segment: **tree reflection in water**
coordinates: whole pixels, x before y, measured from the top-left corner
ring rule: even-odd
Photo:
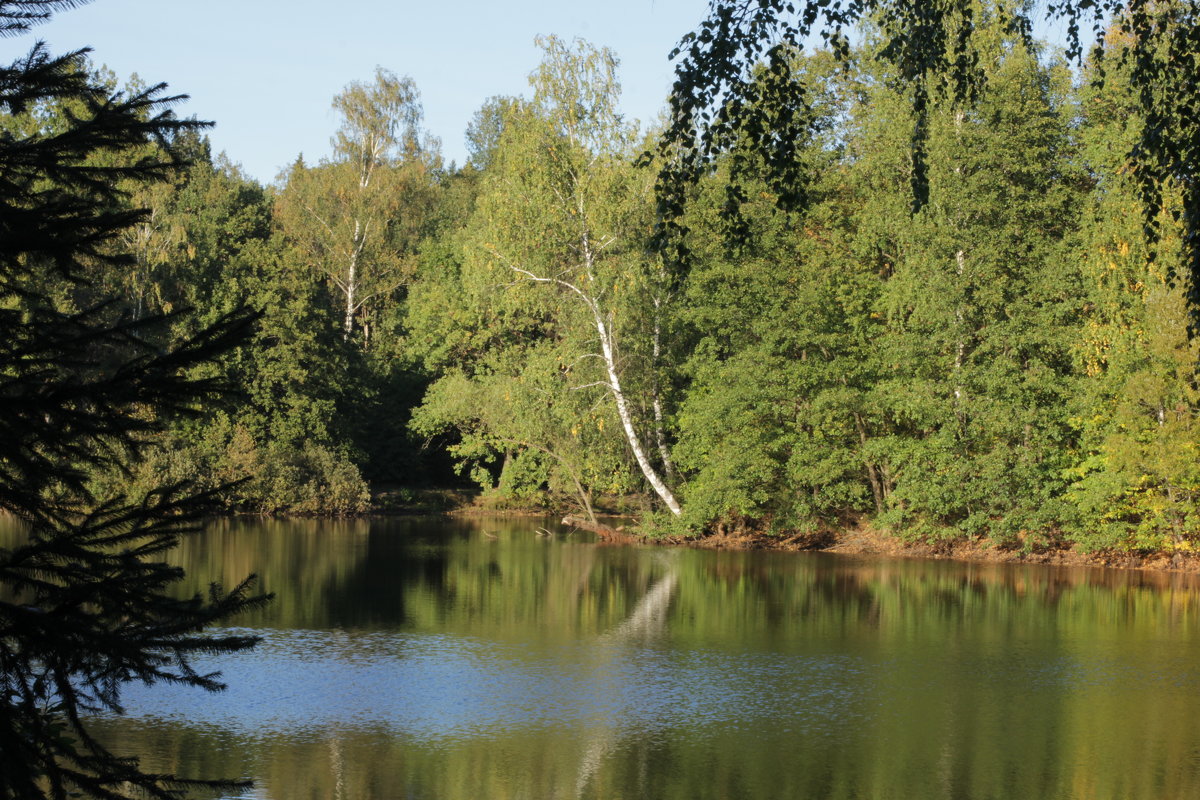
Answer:
[[[189,774],[247,774],[259,780],[256,798],[584,798],[829,797],[1162,798],[1200,796],[1200,592],[1190,576],[780,554],[607,547],[534,533],[546,520],[436,521],[385,520],[324,527],[317,523],[221,524],[179,554],[195,583],[257,570],[281,601],[247,622],[267,638],[252,657],[221,662],[232,688],[223,697],[185,698],[129,687],[130,718],[103,721],[105,737],[126,751],[150,753],[146,766]]]

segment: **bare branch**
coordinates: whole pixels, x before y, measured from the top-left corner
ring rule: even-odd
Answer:
[[[591,383],[570,387],[570,391],[575,391],[599,386],[604,387],[612,391],[614,386],[608,381],[596,381]]]

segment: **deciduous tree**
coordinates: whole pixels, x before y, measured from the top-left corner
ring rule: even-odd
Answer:
[[[381,67],[371,83],[353,82],[332,103],[342,122],[333,138],[334,156],[311,168],[299,159],[288,172],[277,204],[277,218],[284,232],[316,272],[324,278],[339,301],[343,334],[348,339],[357,334],[368,345],[372,334],[367,309],[388,299],[411,278],[414,251],[421,235],[421,225],[432,202],[432,172],[439,162],[435,144],[422,132],[419,93],[411,78],[400,78]]]

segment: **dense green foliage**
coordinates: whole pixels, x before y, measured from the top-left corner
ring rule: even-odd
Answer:
[[[647,527],[684,536],[731,530],[786,536],[868,519],[902,537],[970,540],[1000,547],[1195,553],[1200,540],[1200,216],[1200,66],[1195,3],[1062,0],[1049,9],[1070,19],[1066,55],[1032,40],[1026,3],[953,0],[943,3],[713,0],[711,18],[685,42],[679,81],[664,128],[647,130],[619,114],[618,62],[611,50],[545,36],[527,97],[488,98],[468,128],[469,163],[447,166],[423,124],[417,85],[384,69],[334,96],[333,154],[313,165],[299,157],[268,187],[249,178],[202,137],[203,124],[173,118],[163,86],[124,85],[78,52],[54,58],[41,44],[0,72],[0,506],[21,519],[21,540],[0,555],[0,797],[177,795],[190,785],[239,786],[149,773],[92,739],[86,713],[120,711],[121,685],[135,679],[220,689],[216,676],[193,671],[192,654],[245,650],[255,638],[203,629],[265,602],[248,584],[180,601],[168,589],[184,575],[162,560],[200,515],[216,508],[253,513],[351,515],[416,498],[420,488],[474,484],[487,504],[582,511],[639,508]],[[0,35],[16,34],[77,0],[0,0]],[[473,566],[458,591],[520,604],[522,593],[476,582]],[[598,579],[560,569],[553,579],[588,598]],[[1095,19],[1102,43],[1084,60],[1076,23]],[[717,578],[678,591],[720,598],[730,584]],[[807,52],[798,42],[824,25],[827,49]],[[731,592],[720,613],[739,614],[753,600]],[[606,577],[605,597],[643,593]]]
[[[195,164],[168,186],[141,190],[127,201],[152,209],[128,241],[137,267],[102,273],[134,317],[198,309],[170,333],[177,340],[243,302],[264,314],[256,340],[221,363],[244,391],[236,408],[174,423],[134,479],[147,487],[165,475],[214,487],[246,479],[220,496],[226,508],[252,512],[346,514],[369,510],[373,493],[404,497],[423,487],[469,481],[494,505],[575,508],[588,515],[611,506],[663,509],[663,528],[695,534],[716,528],[798,532],[868,517],[904,536],[976,538],[1019,548],[1074,542],[1086,548],[1190,550],[1199,531],[1197,348],[1188,337],[1189,287],[1173,279],[1188,253],[1188,177],[1158,180],[1152,238],[1145,235],[1146,182],[1135,157],[1157,112],[1147,106],[1137,16],[1112,25],[1103,51],[1074,75],[1063,55],[1028,39],[1006,5],[982,4],[970,16],[971,81],[964,91],[931,92],[914,108],[913,77],[896,57],[895,20],[869,18],[845,51],[779,50],[738,79],[745,82],[680,194],[665,206],[653,187],[674,156],[667,138],[620,117],[616,58],[604,49],[547,36],[528,96],[488,98],[469,126],[470,163],[446,166],[422,124],[417,86],[384,70],[333,98],[339,122],[331,158],[312,165],[298,158],[270,187],[259,186],[198,139],[184,142]],[[803,114],[784,118],[776,105],[785,86],[804,98]],[[1160,26],[1187,26],[1186,13],[1162,3]],[[95,475],[96,488],[117,492],[115,475]],[[764,152],[764,125],[782,148]]]

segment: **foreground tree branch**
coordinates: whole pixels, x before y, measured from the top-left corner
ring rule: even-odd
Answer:
[[[265,602],[248,579],[228,592],[214,585],[208,597],[176,598],[171,591],[183,572],[163,562],[163,554],[197,525],[213,496],[191,493],[185,485],[162,486],[143,497],[95,498],[88,487],[97,472],[127,472],[147,443],[173,417],[197,412],[199,402],[228,391],[212,360],[247,338],[256,315],[236,310],[190,338],[169,345],[168,314],[131,319],[91,284],[97,266],[125,267],[134,260],[119,244],[133,226],[147,222],[148,212],[131,207],[119,187],[164,177],[180,164],[172,149],[174,135],[203,125],[174,119],[163,87],[115,95],[91,77],[83,51],[53,58],[40,43],[26,57],[0,69],[0,115],[18,121],[0,141],[0,507],[20,520],[21,538],[0,555],[0,798],[178,797],[190,787],[245,788],[240,781],[189,781],[141,770],[136,758],[117,757],[89,733],[87,714],[120,711],[121,687],[130,680],[175,682],[211,691],[222,689],[218,673],[200,673],[192,666],[194,656],[248,649],[255,637],[205,634],[205,628]],[[0,2],[0,32],[13,33],[74,2]],[[64,310],[54,301],[54,291],[65,287],[89,301],[81,312]],[[35,125],[28,112],[34,103],[72,111]]]
[[[713,0],[708,17],[673,50],[677,78],[671,98],[668,127],[655,149],[663,164],[658,183],[659,208],[658,245],[680,270],[688,259],[683,215],[690,189],[710,170],[717,155],[746,146],[767,169],[759,176],[753,159],[733,162],[724,212],[734,231],[747,234],[741,207],[753,182],[762,177],[785,209],[805,208],[816,172],[802,147],[818,118],[812,106],[820,88],[792,78],[788,63],[817,37],[846,65],[851,60],[850,32],[857,26],[870,23],[879,38],[878,56],[892,67],[892,80],[911,107],[910,178],[912,208],[918,212],[929,200],[929,115],[939,99],[964,108],[976,103],[987,81],[982,31],[996,22],[1028,48],[1033,46],[1034,4],[1003,4],[987,7],[969,0]],[[1104,83],[1108,67],[1127,68],[1146,121],[1129,154],[1142,202],[1144,234],[1154,259],[1163,230],[1161,211],[1174,186],[1182,187],[1183,207],[1176,212],[1185,229],[1182,262],[1166,263],[1167,277],[1184,285],[1193,308],[1193,326],[1200,305],[1200,64],[1194,56],[1200,49],[1200,7],[1195,0],[1054,0],[1044,5],[1046,19],[1066,21],[1067,57],[1081,63],[1088,45],[1093,43],[1094,80]],[[1108,25],[1119,35],[1105,37]]]

